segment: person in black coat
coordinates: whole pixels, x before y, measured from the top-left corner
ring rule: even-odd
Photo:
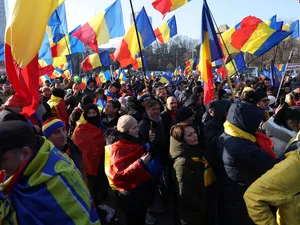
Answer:
[[[223,125],[226,120],[227,115],[231,102],[227,100],[215,100],[206,105],[207,110],[204,115],[202,119],[202,121],[204,125],[203,131],[204,143],[204,147],[206,154],[206,156],[209,162],[211,167],[213,168],[216,173],[217,171],[218,160],[217,157],[217,152],[218,140],[221,135],[224,131],[224,129]]]
[[[252,225],[254,224],[248,215],[246,206],[243,197],[244,193],[251,184],[263,174],[274,166],[275,160],[267,153],[262,150],[258,145],[256,141],[255,134],[263,118],[263,111],[250,104],[244,103],[233,103],[229,110],[227,120],[224,125],[224,132],[220,137],[218,141],[218,155],[220,164],[218,168],[220,169],[217,179],[218,179],[218,184],[219,202],[218,213],[219,225]]]

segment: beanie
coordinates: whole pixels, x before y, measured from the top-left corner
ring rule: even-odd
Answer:
[[[64,123],[60,120],[56,118],[51,118],[47,120],[43,123],[42,128],[43,133],[46,138],[47,138],[54,132],[58,129],[64,127],[65,127]]]
[[[22,107],[20,108],[30,105],[30,101],[29,103],[28,99],[24,99],[24,98],[19,96],[15,94],[8,98],[9,99],[5,102],[4,106],[13,107]]]
[[[183,106],[179,108],[177,114],[176,113],[176,118],[178,123],[182,122],[192,117],[194,114],[193,110],[187,107]]]
[[[133,117],[129,115],[124,115],[120,117],[117,124],[117,130],[122,133],[126,133],[135,123],[137,123],[136,119]]]
[[[261,100],[265,98],[267,98],[267,96],[266,92],[262,91],[256,91],[254,94],[253,99],[255,104],[256,104]]]

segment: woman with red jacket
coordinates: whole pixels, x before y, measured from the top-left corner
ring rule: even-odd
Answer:
[[[107,146],[105,148],[105,171],[112,189],[116,191],[116,203],[119,208],[123,210],[126,218],[126,225],[144,225],[145,221],[148,202],[149,191],[151,191],[152,184],[151,183],[152,176],[158,174],[160,169],[160,165],[156,158],[152,158],[151,154],[141,145],[138,139],[139,137],[139,130],[137,121],[132,116],[124,115],[118,119],[117,129],[110,129],[105,133]]]

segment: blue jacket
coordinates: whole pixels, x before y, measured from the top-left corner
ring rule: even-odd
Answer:
[[[220,225],[252,225],[253,223],[249,217],[247,211],[243,196],[248,187],[258,178],[274,166],[275,162],[267,153],[262,151],[256,144],[248,140],[231,136],[223,132],[219,139],[218,146],[219,168],[220,170],[218,175],[219,193],[219,205],[220,203],[219,213]],[[229,122],[247,133],[254,134],[258,127],[263,117],[263,113],[264,112],[249,104],[243,103],[234,103],[229,110],[227,119]]]

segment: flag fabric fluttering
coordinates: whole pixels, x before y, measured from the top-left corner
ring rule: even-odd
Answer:
[[[282,30],[283,22],[284,21],[277,21],[277,15],[275,15],[267,21],[265,23],[271,28],[275,30],[279,30],[278,31]]]
[[[201,22],[200,50],[199,64],[198,68],[200,72],[204,85],[204,103],[205,105],[214,99],[214,85],[213,81],[212,62],[223,58],[223,54],[217,36],[210,14],[210,10],[207,4],[206,0],[204,0],[203,4]]]
[[[1,42],[0,45],[0,60],[4,60],[4,42]]]
[[[161,76],[160,81],[160,82],[165,84],[166,83],[171,83],[172,81],[172,76],[169,75],[171,74],[165,73]]]
[[[164,44],[168,42],[171,38],[177,34],[177,28],[175,14],[174,16],[169,19],[169,20],[165,22],[160,26],[156,29],[154,31],[155,35],[159,40],[162,44]]]
[[[103,72],[102,70],[99,74],[99,77],[101,81],[101,83],[106,83],[107,81],[111,81],[111,78],[110,73],[107,69],[106,71]]]
[[[245,72],[247,68],[246,69],[246,64],[244,58],[243,53],[238,53],[240,54],[236,55],[233,60],[225,64],[227,70],[228,76],[232,76],[238,72]]]
[[[10,23],[7,27],[5,35],[5,58],[6,68],[9,80],[18,97],[24,99],[24,104],[23,113],[29,115],[33,114],[38,106],[39,102],[39,75],[38,52],[43,41],[47,24],[50,17],[57,7],[58,7],[64,2],[61,0],[49,1],[47,5],[43,1],[37,0],[16,0]],[[27,37],[25,38],[19,38],[21,37]]]
[[[285,71],[286,69],[286,64],[276,64],[274,65],[278,68],[281,73]]]
[[[81,62],[81,67],[83,70],[84,71],[88,71],[94,69],[98,67],[105,66],[109,66],[110,64],[109,56],[108,51],[104,51],[100,53],[99,54],[95,53],[88,56]]]
[[[222,36],[219,36],[219,42],[222,48],[223,54],[225,56],[227,56],[229,54],[235,54],[240,52],[240,51],[232,46],[231,42],[231,38],[233,33],[240,28],[240,23],[235,26],[227,30],[220,35]]]
[[[163,15],[163,18],[169,12],[171,12],[186,4],[192,0],[154,0],[156,1],[152,2],[152,6]]]
[[[244,18],[240,24],[240,28],[233,33],[231,39],[232,46],[239,50],[243,52],[247,52],[256,56],[260,56],[271,49],[273,47],[278,44],[292,33],[284,31],[279,31],[272,29],[260,19],[252,16],[247,16],[249,17]]]
[[[175,69],[174,74],[174,76],[181,75],[181,67],[179,66]]]
[[[299,36],[299,20],[297,20],[291,23],[292,24],[287,24],[282,27],[282,30],[287,31],[293,33],[288,37],[283,41],[290,40],[300,37]]]
[[[135,26],[133,23],[130,28],[126,34],[121,42],[121,43],[114,53],[114,61],[118,61],[120,63],[120,67],[123,68],[131,64],[135,60],[136,56],[140,51],[136,32]],[[136,22],[137,30],[141,46],[140,45],[141,49],[142,50],[152,44],[156,39],[155,35],[154,34],[153,29],[146,12],[144,6],[136,18]]]
[[[40,77],[40,84],[39,82],[40,86],[46,85],[45,84],[46,80],[47,81],[51,82],[51,80],[47,74],[46,74]]]
[[[121,69],[120,76],[119,75],[119,80],[121,84],[124,84],[127,79],[127,77],[126,77],[124,69]]]
[[[281,79],[282,79],[282,75],[278,68],[275,66],[274,61],[273,59],[272,62],[270,66],[270,71],[269,71],[271,82],[270,82],[272,86],[277,87],[281,86],[280,85]]]
[[[132,64],[134,70],[138,70],[138,69],[142,68],[143,64],[142,66],[142,61],[141,57],[139,57],[135,59],[132,63]],[[143,58],[144,66],[147,67],[147,65],[146,56],[143,56]]]
[[[192,73],[193,70],[196,70],[196,59],[191,59],[185,62],[186,66],[186,68],[184,70],[184,75],[187,76]]]
[[[80,27],[77,31],[75,31],[72,35],[82,41],[86,45],[90,47],[94,52],[98,52],[98,46],[109,42],[109,40],[117,37],[121,37],[125,34],[121,2],[120,0],[116,0],[113,4],[103,11],[100,12],[96,15],[88,22]]]

